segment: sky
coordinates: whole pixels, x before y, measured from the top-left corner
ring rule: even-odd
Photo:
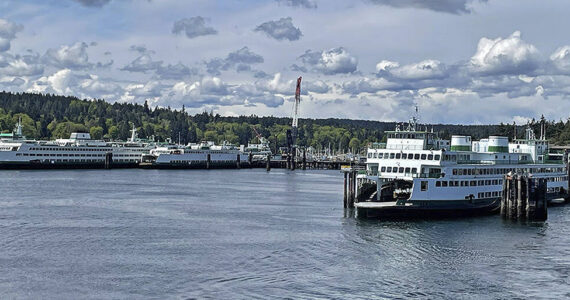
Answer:
[[[516,0],[224,0],[1,0],[0,5],[0,90],[59,94],[88,99],[103,99],[110,102],[133,102],[180,109],[183,105],[190,114],[209,111],[228,116],[245,115],[292,116],[296,77],[303,76],[300,118],[343,118],[385,121],[405,121],[413,114],[415,105],[419,106],[421,122],[465,124],[523,123],[543,115],[550,120],[567,120],[570,115],[570,20],[567,16],[570,6],[567,0],[536,1]]]

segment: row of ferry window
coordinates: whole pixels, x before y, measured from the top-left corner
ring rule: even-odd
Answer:
[[[476,186],[497,185],[501,185],[502,183],[502,179],[499,179],[495,180],[486,180],[458,181],[436,181],[436,187],[456,187],[463,186],[461,187],[470,186]]]
[[[16,156],[37,156],[42,157],[40,156],[53,157],[87,157],[103,157],[106,155],[102,154],[35,154],[21,153],[17,153]]]
[[[533,173],[545,173],[560,172],[564,172],[564,168],[472,168],[470,169],[453,169],[452,171],[453,175],[489,175],[506,174],[510,172],[523,171]]]
[[[83,148],[79,147],[75,148],[43,148],[45,147],[37,148],[33,147],[29,149],[33,151],[109,151],[112,149],[106,148]]]
[[[501,192],[497,191],[493,191],[495,192],[482,192],[478,193],[478,198],[484,198],[497,197],[501,196]]]
[[[424,154],[402,153],[378,153],[374,152],[376,153],[368,153],[368,158],[390,159],[399,159],[430,160],[440,160],[441,157],[440,154]]]
[[[25,153],[17,153],[16,156],[33,156],[60,157],[103,157],[106,155],[102,154],[37,154],[29,153],[31,154]],[[115,157],[140,157],[140,155],[138,154],[116,154]]]
[[[413,168],[407,167],[406,168],[402,167],[389,167],[383,166],[380,171],[382,172],[391,173],[417,173],[417,168]]]

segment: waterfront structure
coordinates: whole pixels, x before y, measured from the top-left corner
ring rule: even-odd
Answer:
[[[494,136],[478,141],[472,141],[470,136],[453,135],[451,141],[440,139],[433,131],[421,130],[414,116],[406,128],[397,127],[395,131],[386,132],[388,138],[385,144],[373,144],[367,149],[366,171],[357,176],[357,192],[365,201],[354,204],[358,211],[366,215],[450,214],[488,212],[496,210],[500,204],[504,175],[510,173],[527,174],[547,181],[547,199],[566,197],[568,189],[568,173],[564,155],[559,153],[550,153],[544,130],[538,139],[530,127],[526,129],[525,138],[509,142],[507,137]]]
[[[126,142],[109,142],[91,139],[90,133],[72,133],[69,139],[57,139],[53,141],[40,141],[27,139],[22,133],[21,121],[19,121],[13,133],[0,135],[0,168],[101,168],[111,164],[115,167],[134,167],[140,163],[143,155],[148,154],[155,145],[139,140],[133,127],[131,138]]]
[[[238,148],[225,142],[221,145],[217,145],[213,142],[203,142],[198,144],[190,144],[184,147],[170,145],[156,148],[150,151],[150,155],[155,157],[153,165],[157,167],[172,168],[218,168],[237,167],[244,163],[248,163],[249,159],[249,154],[241,152]]]

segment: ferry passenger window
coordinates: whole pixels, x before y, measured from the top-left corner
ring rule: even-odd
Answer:
[[[402,159],[407,159],[407,153],[402,153]]]
[[[457,186],[459,186],[459,181],[454,181],[454,185]]]
[[[440,160],[441,156],[438,154],[436,154],[434,158],[436,160]]]
[[[477,182],[478,181],[471,181],[470,184],[470,186],[476,186]]]
[[[390,153],[390,159],[394,159],[395,155],[394,153]]]
[[[465,186],[465,181],[461,181],[461,186]]]
[[[498,185],[498,180],[493,180],[493,185]]]
[[[398,168],[397,167],[393,167],[392,172],[393,173],[397,173],[398,172]]]
[[[405,169],[405,173],[410,173],[410,168],[408,167],[406,168]]]
[[[368,153],[368,158],[372,158],[372,153]]]
[[[426,154],[421,154],[421,159],[424,160],[426,159]]]
[[[417,173],[417,168],[412,168],[412,172],[413,174]]]
[[[440,181],[436,181],[436,187],[440,187],[441,186],[441,182]]]
[[[386,173],[387,172],[391,172],[392,171],[392,167],[387,167]]]
[[[448,182],[447,181],[443,181],[442,184],[443,187],[447,187],[448,186]]]
[[[458,169],[458,175],[463,175],[463,169]]]
[[[433,160],[433,155],[431,154],[429,154],[427,159],[429,160]]]
[[[452,174],[454,175],[458,175],[457,169],[453,169]]]
[[[386,171],[386,167],[384,166],[381,167],[381,172],[385,172]]]
[[[395,156],[396,159],[400,159],[401,158],[401,154],[399,153],[398,152]]]
[[[486,180],[485,183],[485,185],[490,185],[491,183],[491,181],[490,180]]]
[[[377,158],[377,153],[374,153],[373,156],[375,158]]]
[[[409,155],[408,153],[408,159],[413,159],[413,155],[414,156],[411,152]]]
[[[399,173],[404,173],[404,167],[400,167],[399,169]]]
[[[427,191],[428,187],[428,182],[426,181],[421,181],[421,191]]]

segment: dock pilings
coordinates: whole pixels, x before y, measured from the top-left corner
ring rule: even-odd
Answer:
[[[356,197],[356,181],[357,171],[352,169],[342,170],[344,178],[343,193],[343,204],[344,208],[354,208],[354,205]]]
[[[113,153],[111,152],[107,152],[105,155],[105,166],[104,164],[105,169],[110,169],[112,168],[113,160]]]
[[[271,169],[271,155],[268,154],[267,156],[266,163],[266,171],[270,171]]]
[[[501,201],[501,216],[506,219],[524,221],[545,221],[547,218],[547,200],[546,196],[547,188],[547,181],[543,178],[533,178],[527,175],[515,174],[513,175],[505,175],[503,185],[503,189]]]

